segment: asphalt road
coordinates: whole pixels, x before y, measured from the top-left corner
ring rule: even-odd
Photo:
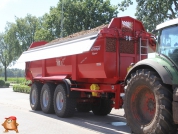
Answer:
[[[0,124],[1,124],[5,121],[5,117],[14,116],[18,117],[17,118],[17,123],[19,124],[18,129],[19,133],[22,134],[129,134],[130,130],[128,126],[126,125],[126,121],[124,117],[123,118],[124,113],[123,109],[119,110],[117,110],[113,109],[111,113],[107,116],[103,117],[99,116],[95,116],[95,115],[91,113],[93,112],[85,113],[76,112],[74,116],[70,118],[60,118],[58,117],[54,114],[45,114],[41,111],[32,111],[30,107],[29,100],[29,94],[19,93],[13,92],[12,88],[0,88]],[[0,129],[0,134],[5,130],[3,126],[1,126]],[[8,134],[14,134],[17,132],[13,131],[9,131]]]

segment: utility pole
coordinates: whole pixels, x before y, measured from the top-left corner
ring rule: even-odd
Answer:
[[[63,0],[61,0],[62,4],[62,9],[61,22],[61,39],[63,36],[63,17],[64,19],[63,12]]]

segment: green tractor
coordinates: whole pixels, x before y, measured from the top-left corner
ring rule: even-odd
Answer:
[[[171,20],[161,24],[156,27],[156,31],[158,32],[158,41],[156,49],[156,53],[154,53],[146,59],[138,62],[130,69],[126,77],[124,91],[125,89],[124,105],[125,115],[127,122],[131,129],[134,134],[176,134],[178,127],[178,17],[177,19]]]

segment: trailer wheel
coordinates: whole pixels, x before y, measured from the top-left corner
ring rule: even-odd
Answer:
[[[32,109],[33,110],[37,110],[35,111],[40,110],[41,110],[40,101],[40,94],[42,86],[42,85],[43,84],[39,83],[36,82],[32,84],[30,94],[30,105]]]
[[[55,87],[55,85],[51,83],[47,83],[43,85],[41,92],[40,98],[41,108],[43,112],[49,114],[49,113],[53,113],[54,112],[53,103],[53,99]]]
[[[61,84],[59,84],[56,88],[54,94],[54,102],[53,100],[54,105],[54,109],[57,116],[62,117],[68,117],[72,116],[75,112],[76,103],[76,99],[67,97],[66,90],[66,89],[65,85]]]
[[[91,111],[91,104],[89,103],[78,103],[77,106],[77,111],[80,112],[87,112]]]
[[[96,100],[92,106],[92,111],[95,115],[104,116],[105,116],[111,112],[112,108],[112,100],[108,99],[102,99],[104,98],[100,99],[96,99]]]
[[[154,72],[149,70],[143,70],[137,70],[136,73],[132,73],[131,76],[130,80],[127,80],[127,84],[125,87],[125,95],[124,106],[125,114],[127,121],[127,122],[131,129],[135,134],[153,134],[157,133],[162,134],[175,134],[176,132],[175,126],[173,122],[172,111],[172,93],[171,89],[168,89],[167,86],[162,83],[162,81],[158,75]]]

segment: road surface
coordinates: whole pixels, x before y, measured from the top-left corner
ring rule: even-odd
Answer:
[[[107,116],[95,116],[92,112],[86,113],[82,113],[76,112],[74,116],[70,118],[60,118],[58,117],[54,114],[45,114],[41,111],[32,111],[30,107],[29,100],[29,94],[13,92],[12,88],[0,88],[0,121],[1,125],[5,120],[5,117],[14,116],[18,117],[17,118],[17,123],[19,124],[18,129],[19,133],[22,134],[129,134],[130,130],[128,126],[126,125],[126,121],[124,117],[123,118],[124,113],[123,109],[119,110],[115,110],[113,109],[111,113]],[[0,134],[5,130],[3,126],[1,126],[0,129]],[[13,131],[9,131],[8,134],[14,134],[17,132]]]

